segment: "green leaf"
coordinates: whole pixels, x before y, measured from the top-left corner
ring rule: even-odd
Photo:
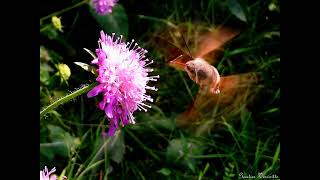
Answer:
[[[200,172],[198,180],[201,180],[202,178],[205,174],[209,168],[210,164],[208,163],[206,163],[206,165],[203,171],[201,172]]]
[[[52,149],[46,148],[44,148],[40,146],[40,156],[41,154],[40,158],[42,156],[46,157],[49,161],[52,161],[54,157],[55,153]]]
[[[169,176],[171,173],[170,169],[166,168],[163,168],[157,171],[158,172],[164,175],[165,176]]]
[[[191,172],[195,173],[195,166],[193,162],[194,161],[190,161],[188,158],[187,161],[186,160],[188,167],[193,171]]]
[[[167,160],[172,162],[176,162],[184,156],[182,149],[183,149],[181,140],[179,139],[174,139],[172,140],[171,140],[168,147],[167,148],[166,154]]]
[[[263,37],[264,35],[264,38],[269,38],[270,39],[274,37],[274,36],[279,37],[280,37],[280,32],[278,31],[271,31],[273,32],[268,32],[264,33]]]
[[[110,141],[108,141],[107,147],[108,151],[110,154],[112,160],[118,163],[120,163],[122,160],[124,156],[125,152],[125,148],[124,137],[122,132],[118,130],[119,131],[116,131],[114,136],[112,137],[110,137]]]
[[[40,63],[40,82],[44,83],[44,84],[48,85],[50,82],[49,83],[50,76],[49,72],[51,72],[54,70],[46,63]]]
[[[174,139],[170,141],[166,151],[166,157],[169,162],[179,164],[183,166],[187,167],[193,171],[194,172],[195,171],[195,167],[196,159],[192,157],[194,156],[198,156],[203,154],[203,150],[204,150],[203,146],[190,142],[190,140],[186,138],[184,140],[180,139]]]
[[[64,178],[66,173],[66,169],[63,169],[63,170],[59,177],[58,176],[58,180],[65,180],[65,178]]]
[[[150,126],[154,126],[155,128],[160,129],[173,130],[175,126],[174,121],[172,120],[163,118],[156,115],[154,116],[149,116],[145,115],[147,116],[143,116],[149,119],[148,120],[146,123],[147,124]]]
[[[94,74],[94,75],[98,75],[96,67],[89,65],[85,63],[79,62],[74,62],[75,64],[79,66],[85,70]]]
[[[58,36],[58,31],[50,24],[48,25],[47,25],[43,27],[42,28],[40,31],[41,34],[48,37],[50,40],[56,39]]]
[[[257,49],[257,47],[246,47],[242,48],[238,48],[234,50],[226,52],[225,55],[225,57],[229,57],[243,53],[254,50],[255,49]]]
[[[127,37],[128,33],[128,18],[124,8],[119,4],[118,4],[114,6],[112,10],[112,13],[105,15],[98,15],[92,7],[91,6],[90,11],[93,16],[100,25],[104,32],[107,33],[116,33],[117,36],[122,35],[125,37]]]
[[[277,0],[273,0],[268,6],[269,11],[273,11],[280,12],[279,1]]]
[[[275,165],[279,158],[280,150],[280,142],[277,147],[276,151],[274,155],[272,163],[272,167]]]
[[[79,138],[76,138],[72,136],[67,132],[58,126],[50,125],[48,125],[49,133],[49,137],[51,141],[50,143],[44,143],[40,144],[40,146],[43,152],[47,151],[51,151],[55,154],[58,154],[65,157],[68,157],[70,151],[75,151],[76,146],[77,148],[79,144],[80,146],[80,142]]]
[[[47,157],[48,159],[52,159],[55,157],[53,156],[59,155],[64,157],[68,157],[68,152],[69,154],[68,148],[65,143],[61,140],[56,140],[50,143],[41,143],[40,146],[40,151],[42,155]]]
[[[63,129],[58,126],[50,125],[48,125],[48,127],[50,134],[50,139],[55,140],[62,140],[64,137],[66,133]]]
[[[240,4],[237,0],[228,0],[227,3],[227,5],[231,13],[236,16],[236,17],[242,21],[247,22],[247,20],[244,12]]]
[[[267,111],[263,113],[265,113],[265,114],[269,113],[273,113],[279,111],[279,108],[272,108]]]

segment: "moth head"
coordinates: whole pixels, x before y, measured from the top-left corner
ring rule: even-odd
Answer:
[[[206,80],[209,79],[211,72],[211,66],[203,60],[197,58],[194,60],[190,61],[186,63],[185,69],[188,74],[190,78],[198,84],[202,83],[201,82]]]

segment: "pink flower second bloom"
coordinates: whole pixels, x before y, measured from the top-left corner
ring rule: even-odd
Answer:
[[[97,14],[102,15],[104,15],[112,13],[112,9],[116,4],[117,0],[93,0],[92,2],[97,13]]]
[[[56,168],[55,167],[49,172],[46,166],[45,165],[45,169],[42,171],[40,171],[40,180],[51,180],[50,177],[50,175],[56,171]]]
[[[133,39],[131,43],[126,43],[122,42],[122,37],[115,39],[114,37],[114,33],[110,36],[101,31],[101,37],[98,42],[100,47],[96,50],[97,58],[92,61],[92,63],[98,65],[98,77],[95,79],[100,83],[89,92],[86,96],[91,97],[96,96],[101,93],[103,97],[102,101],[97,104],[99,108],[104,111],[109,120],[110,124],[108,134],[109,136],[113,136],[120,123],[124,126],[130,123],[134,124],[135,122],[132,113],[138,109],[146,111],[150,106],[143,102],[148,101],[153,102],[153,99],[148,95],[146,95],[146,90],[158,90],[154,87],[151,87],[146,84],[150,81],[157,81],[158,76],[148,76],[148,73],[154,70],[145,67],[154,62],[146,58],[145,55],[147,51],[136,44]]]

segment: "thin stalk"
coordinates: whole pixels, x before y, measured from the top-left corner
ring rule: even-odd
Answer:
[[[137,15],[139,18],[144,19],[150,20],[163,23],[171,27],[176,28],[178,27],[171,22],[167,20],[163,19],[150,16],[141,15]]]
[[[51,26],[49,25],[47,25],[45,26],[40,29],[40,33],[45,31],[46,30]]]
[[[86,0],[84,0],[80,2],[64,9],[50,14],[44,17],[40,18],[40,25],[41,23],[41,22],[53,16],[57,16],[63,13],[73,9],[82,5],[90,1]]]
[[[45,108],[40,112],[40,119],[47,113],[60,105],[67,102],[76,97],[91,90],[92,89],[97,85],[97,83],[93,83],[93,84],[86,86],[66,96],[54,102]]]
[[[126,129],[126,131],[139,145],[145,150],[154,158],[158,161],[160,161],[160,157],[158,156],[154,153],[153,152],[153,151],[142,143],[130,130]]]

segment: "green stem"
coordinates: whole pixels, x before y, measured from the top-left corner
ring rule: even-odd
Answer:
[[[41,18],[40,19],[40,23],[46,19],[47,19],[53,16],[57,16],[63,13],[75,8],[80,6],[90,1],[88,0],[84,0],[80,2],[76,4],[75,4],[70,7],[64,9],[53,13]]]
[[[150,16],[141,15],[137,15],[139,18],[144,19],[150,20],[163,23],[171,27],[176,28],[178,27],[171,22],[167,20],[163,19]]]
[[[153,151],[142,143],[132,132],[131,133],[129,129],[126,129],[126,132],[144,149],[153,157],[158,161],[160,161],[160,157],[158,156],[154,153],[153,152]]]
[[[40,29],[40,33],[44,31],[50,27],[50,25],[47,25],[45,26]]]
[[[97,84],[98,83],[93,83],[93,84],[86,86],[66,96],[54,102],[45,108],[40,112],[40,119],[47,113],[60,105],[71,100],[72,99],[80,95],[89,91],[94,88]]]
[[[83,171],[78,177],[77,179],[81,179],[83,175],[89,171],[90,170],[98,166],[104,162],[104,160],[100,160],[94,163]]]

